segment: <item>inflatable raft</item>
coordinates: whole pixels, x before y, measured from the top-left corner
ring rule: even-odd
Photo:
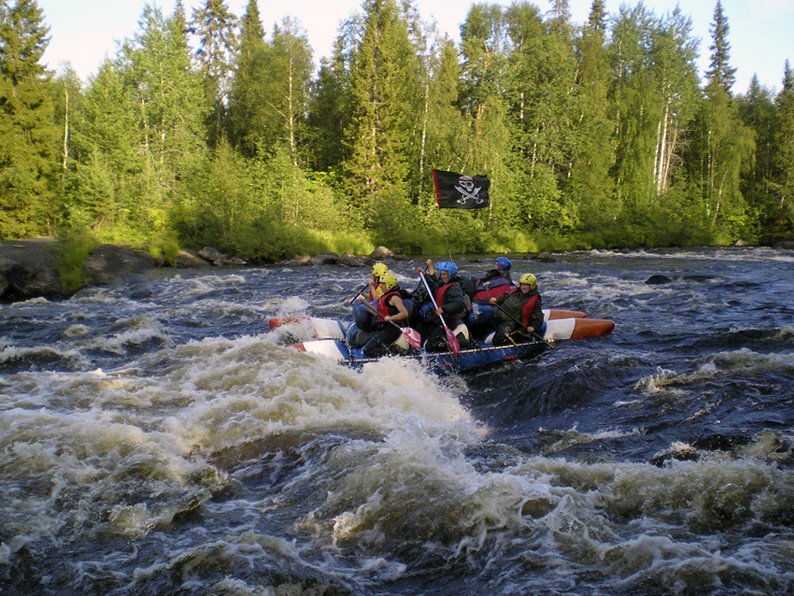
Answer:
[[[478,347],[470,349],[462,349],[455,355],[451,351],[439,352],[429,352],[425,350],[413,350],[408,347],[406,342],[398,354],[402,358],[418,361],[432,369],[443,372],[448,371],[464,372],[509,361],[527,359],[537,356],[548,348],[548,344],[538,339],[507,346],[495,346],[474,340]],[[368,358],[357,348],[350,348],[344,341],[336,339],[321,339],[291,344],[292,347],[302,352],[316,354],[334,359],[341,364],[356,367],[379,360],[379,358]],[[397,343],[405,342],[402,337]]]
[[[576,340],[607,335],[613,331],[615,325],[613,321],[605,319],[590,319],[583,311],[578,311],[551,309],[544,309],[544,318],[546,322],[546,330],[543,337],[544,341],[553,342],[559,340]],[[334,319],[310,317],[305,315],[290,315],[269,319],[268,326],[272,330],[285,325],[292,324],[308,325],[314,338],[344,340],[347,326]]]

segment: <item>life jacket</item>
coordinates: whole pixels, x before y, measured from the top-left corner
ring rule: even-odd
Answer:
[[[493,278],[493,281],[485,282],[478,280],[475,284],[476,291],[472,298],[473,302],[484,304],[489,302],[490,298],[495,298],[515,288],[510,281],[506,277]],[[489,283],[486,288],[485,283]]]
[[[443,304],[444,295],[450,287],[457,282],[448,282],[448,283],[438,288],[435,293],[436,304],[441,307]]]
[[[376,307],[380,319],[397,314],[399,310],[389,304],[389,300],[394,296],[403,296],[398,288],[393,288],[392,290],[385,293],[377,300]],[[402,321],[395,321],[396,324],[400,324]]]
[[[374,286],[369,286],[368,293],[367,297],[370,302],[377,300],[381,296],[378,283]]]
[[[454,285],[461,286],[457,279],[454,281],[450,281],[446,284],[438,288],[435,293],[436,303],[439,307],[442,307],[444,303],[444,297],[447,291]],[[462,301],[463,307],[464,307],[462,312],[454,314],[448,314],[447,317],[451,320],[458,320],[466,317],[471,308],[471,299],[463,292]]]
[[[535,306],[540,295],[536,293],[526,302],[522,309],[522,323],[526,328],[530,327]]]

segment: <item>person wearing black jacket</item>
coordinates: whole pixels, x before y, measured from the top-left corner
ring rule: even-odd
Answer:
[[[500,321],[495,332],[493,340],[494,345],[504,345],[526,341],[535,333],[542,335],[544,326],[541,298],[537,290],[537,280],[533,274],[525,273],[519,278],[519,288],[513,291],[491,299],[491,303],[498,306],[497,317]]]
[[[432,301],[428,298],[426,303],[419,309],[420,315],[417,325],[423,338],[428,338],[425,344],[426,349],[433,351],[442,351],[449,348],[446,342],[445,333],[439,317],[443,317],[449,328],[455,330],[465,319],[468,313],[467,298],[462,289],[458,275],[458,266],[453,262],[440,262],[434,266],[432,261],[428,259],[428,274],[426,278],[433,293],[437,308],[433,307]],[[455,334],[468,342],[468,329],[462,329]]]

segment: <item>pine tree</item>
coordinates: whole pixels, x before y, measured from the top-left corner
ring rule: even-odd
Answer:
[[[754,74],[746,95],[737,97],[737,103],[742,121],[753,130],[756,141],[756,154],[748,169],[742,176],[742,191],[749,204],[757,211],[762,228],[774,227],[776,221],[780,214],[775,183],[775,163],[778,128],[776,118],[776,108],[772,91],[761,86],[758,77]]]
[[[238,19],[230,11],[225,0],[205,0],[203,7],[194,10],[192,21],[193,30],[198,39],[197,59],[204,84],[205,101],[210,110],[208,121],[208,140],[213,147],[222,134],[233,64],[233,57],[237,50],[237,40],[235,33]]]
[[[344,134],[344,142],[351,152],[343,165],[346,175],[347,190],[353,206],[368,224],[376,224],[387,230],[397,230],[402,226],[392,218],[400,218],[400,207],[394,201],[407,201],[406,179],[412,166],[408,149],[415,139],[411,137],[412,122],[420,111],[416,100],[421,97],[418,84],[419,61],[409,40],[407,24],[393,0],[366,0],[364,4],[364,27],[361,41],[352,57],[350,66],[351,120]]]
[[[42,13],[35,0],[19,0],[12,6],[5,0],[0,2],[0,237],[16,238],[53,233],[59,217],[56,191],[59,185],[57,175],[59,129],[55,122],[50,75],[40,63],[49,40]]]
[[[264,93],[263,87],[269,76],[266,69],[265,57],[267,48],[257,0],[249,0],[241,22],[241,35],[229,97],[228,118],[229,141],[246,156],[253,157],[262,146],[265,139],[262,128],[258,123]]]
[[[265,67],[268,74],[262,98],[262,129],[263,139],[267,139],[269,148],[280,145],[285,146],[294,166],[299,165],[299,147],[303,142],[306,128],[305,115],[308,108],[308,100],[313,67],[311,49],[304,32],[299,30],[296,23],[288,18],[283,20],[281,26],[274,26],[272,45],[266,54]]]
[[[66,204],[69,220],[74,224],[92,226],[100,237],[114,238],[114,230],[134,228],[143,201],[137,180],[144,167],[138,148],[141,144],[137,132],[137,106],[129,90],[125,85],[119,67],[107,59],[91,80],[85,92],[79,121],[73,128],[75,159],[74,172],[70,170]]]
[[[730,94],[734,69],[727,63],[728,47],[725,37],[729,28],[719,1],[712,26],[713,37],[711,62],[712,66],[705,90],[705,98],[696,121],[695,136],[690,157],[690,166],[698,165],[692,177],[702,198],[702,207],[718,242],[724,242],[743,237],[751,238],[755,233],[753,220],[741,191],[740,178],[741,172],[751,162],[755,149],[752,131],[742,123],[737,105]]]
[[[179,4],[175,16],[167,20],[158,8],[145,7],[140,22],[140,30],[135,37],[124,49],[124,70],[125,82],[137,107],[137,129],[140,135],[141,150],[145,159],[141,181],[146,193],[145,228],[156,231],[164,229],[167,222],[167,215],[178,181],[190,170],[194,161],[200,159],[205,148],[204,137],[207,111],[202,100],[200,75],[193,70],[185,32],[182,26],[184,19]]]
[[[607,223],[618,215],[610,171],[615,162],[615,150],[611,136],[613,125],[609,118],[608,97],[610,78],[609,62],[605,44],[606,24],[606,13],[603,0],[593,0],[589,16],[578,42],[578,57],[579,67],[577,105],[580,114],[577,120],[577,137],[572,156],[571,178],[567,188],[573,202],[578,205],[578,218],[582,229],[596,233],[613,228]]]
[[[460,112],[459,105],[458,87],[460,78],[460,67],[456,48],[451,40],[446,39],[442,42],[440,50],[431,63],[431,76],[428,83],[427,133],[425,158],[421,161],[427,165],[422,173],[425,182],[424,189],[430,190],[430,172],[433,168],[449,171],[461,171],[466,168],[467,124]]]
[[[730,30],[727,18],[723,11],[721,0],[718,0],[715,6],[710,31],[712,38],[712,43],[709,47],[711,54],[709,69],[705,74],[708,80],[721,87],[729,94],[734,83],[736,69],[730,65],[730,50],[731,46],[728,37]]]
[[[787,59],[785,63],[781,90],[777,96],[775,102],[777,110],[776,163],[776,180],[779,190],[780,226],[789,233],[794,229],[794,74]]]
[[[521,103],[521,97],[511,92],[506,49],[508,44],[504,15],[500,6],[476,4],[471,7],[461,28],[461,53],[462,57],[459,106],[463,115],[467,129],[465,150],[461,155],[462,166],[459,171],[466,174],[489,174],[493,189],[500,188],[501,192],[492,194],[485,224],[506,226],[513,222],[526,224],[527,210],[513,204],[514,193],[510,189],[527,188],[522,177],[524,171],[514,163],[515,128],[509,114],[511,104]],[[463,222],[459,236],[465,227],[472,230],[476,221],[454,218]],[[502,221],[495,220],[497,213],[502,215]],[[472,214],[470,219],[482,217],[478,214]]]

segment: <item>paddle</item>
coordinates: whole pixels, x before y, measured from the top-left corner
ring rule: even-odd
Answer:
[[[389,323],[400,330],[407,340],[410,346],[416,349],[421,349],[421,335],[415,329],[408,327],[402,327],[398,325],[393,321],[383,321]],[[366,301],[361,303],[374,315],[378,318],[382,320],[380,313]],[[358,295],[361,295],[362,290],[360,290]]]
[[[440,320],[444,328],[447,342],[452,352],[453,356],[457,356],[460,351],[460,346],[459,341],[453,332],[449,329],[442,315],[438,314]],[[438,311],[438,305],[437,305],[434,297],[425,277],[424,273],[420,271],[419,274],[424,284],[434,308]]]
[[[361,295],[363,291],[367,288],[369,284],[363,284],[357,291],[355,295],[350,298],[347,304],[350,305],[357,299],[359,295]]]
[[[509,313],[498,304],[495,303],[495,306],[505,315],[520,326],[526,331],[529,332],[528,327],[524,325],[521,321]],[[553,346],[542,337],[541,335],[534,331],[530,334],[545,344],[549,349],[553,349]]]

